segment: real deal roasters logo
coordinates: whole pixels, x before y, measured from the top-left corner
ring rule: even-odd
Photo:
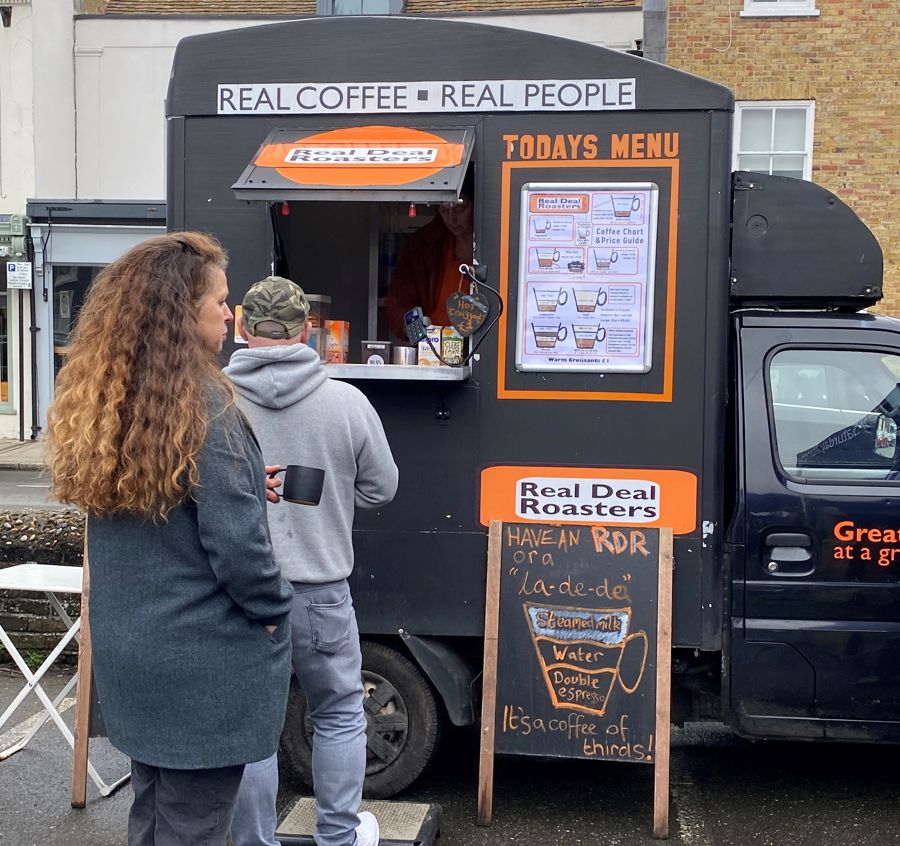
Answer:
[[[438,150],[434,147],[376,147],[336,146],[326,147],[315,145],[308,146],[295,146],[289,149],[283,162],[294,165],[310,164],[314,165],[341,164],[376,165],[380,164],[399,165],[416,165],[431,164],[437,160]]]
[[[634,479],[603,479],[548,477],[531,477],[518,480],[516,484],[516,513],[519,517],[535,519],[553,519],[565,522],[567,517],[576,522],[583,522],[585,518],[614,519],[617,523],[650,524],[659,518],[660,484],[646,480]]]

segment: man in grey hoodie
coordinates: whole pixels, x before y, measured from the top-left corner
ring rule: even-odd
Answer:
[[[313,761],[317,819],[316,846],[377,846],[380,830],[373,814],[358,813],[366,765],[366,744],[359,634],[347,580],[353,567],[352,528],[355,508],[375,508],[393,500],[399,477],[380,419],[366,397],[352,385],[328,378],[316,352],[307,345],[309,304],[301,288],[285,278],[271,276],[253,285],[244,298],[239,329],[249,348],[236,351],[224,371],[237,390],[240,405],[260,442],[266,465],[309,465],[325,469],[323,492],[318,507],[281,503],[268,505],[268,517],[275,559],[294,590],[291,623],[293,668],[308,701],[308,713],[314,728]],[[275,846],[277,775],[276,756],[246,767],[231,828],[234,846]]]

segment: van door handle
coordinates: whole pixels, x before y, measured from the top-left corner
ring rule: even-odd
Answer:
[[[801,577],[809,575],[814,571],[815,565],[812,555],[812,540],[809,535],[801,533],[775,533],[768,536],[765,541],[766,551],[766,570],[770,575],[778,577]]]

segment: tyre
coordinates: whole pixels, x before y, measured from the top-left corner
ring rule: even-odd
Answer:
[[[362,677],[365,696],[364,703],[367,725],[367,754],[364,796],[370,799],[388,798],[405,789],[424,771],[436,751],[440,733],[440,718],[435,697],[425,677],[411,661],[394,649],[378,643],[362,642]],[[306,698],[296,679],[292,679],[286,722],[281,740],[281,753],[286,764],[306,785],[313,787],[312,768],[313,728],[307,716]]]

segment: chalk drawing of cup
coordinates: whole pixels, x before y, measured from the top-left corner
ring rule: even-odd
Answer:
[[[558,261],[560,257],[560,253],[558,249],[550,248],[538,248],[536,251],[537,254],[538,264],[540,268],[552,268],[554,263]]]
[[[554,707],[585,711],[602,716],[606,711],[610,697],[617,685],[626,694],[634,693],[642,681],[649,650],[649,641],[645,631],[629,632],[632,612],[631,607],[612,609],[593,609],[546,605],[524,602],[523,608],[544,680]]]
[[[594,255],[595,265],[598,270],[608,270],[612,264],[616,263],[618,259],[618,252],[612,249],[600,250],[595,249],[593,252]]]
[[[594,313],[597,307],[601,307],[606,304],[608,297],[607,292],[601,288],[574,288],[573,290],[577,311],[581,313]]]
[[[627,219],[631,217],[632,213],[638,211],[641,207],[641,198],[635,195],[614,195],[612,199],[614,215],[615,218]]]
[[[584,325],[572,324],[573,334],[574,335],[576,348],[581,349],[594,349],[595,343],[604,341],[606,337],[606,328],[593,325]]]
[[[561,324],[553,325],[537,325],[531,324],[536,344],[539,349],[555,349],[557,342],[565,340],[569,329]]]
[[[551,221],[549,218],[533,217],[531,218],[535,234],[542,235],[549,231],[551,226]]]
[[[539,290],[535,288],[534,293],[538,311],[544,313],[555,313],[558,306],[566,305],[568,297],[568,292],[562,288],[547,290]]]

